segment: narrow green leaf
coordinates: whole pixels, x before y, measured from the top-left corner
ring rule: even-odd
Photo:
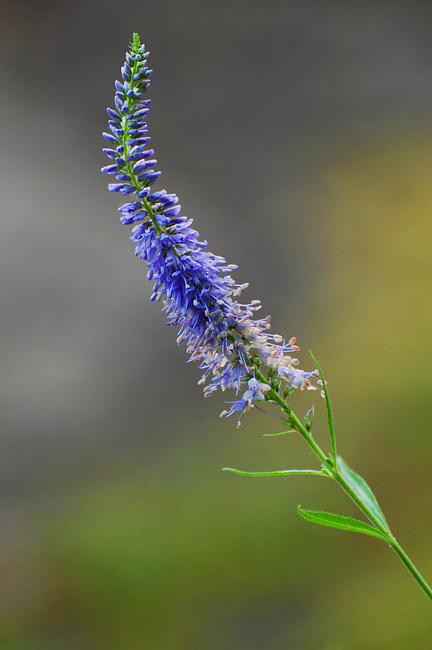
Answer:
[[[361,533],[377,537],[386,541],[388,541],[386,536],[371,525],[351,517],[327,512],[310,510],[306,510],[298,506],[298,512],[306,520],[323,526],[332,527],[343,530]]]
[[[333,417],[331,405],[328,392],[326,383],[323,372],[319,363],[312,352],[310,351],[313,360],[317,366],[318,371],[323,385],[323,389],[327,411],[328,423],[333,455],[335,462],[337,457],[336,442]]]
[[[255,472],[243,471],[228,467],[224,467],[222,471],[230,471],[239,474],[250,476],[265,476],[300,475],[329,476],[326,472],[322,471],[314,470],[279,470],[273,471]]]
[[[337,466],[340,474],[359,498],[375,516],[384,528],[390,532],[390,529],[382,512],[375,496],[370,488],[363,478],[354,472],[343,460],[340,456],[337,459]]]
[[[297,431],[293,429],[289,429],[291,430],[288,430],[276,433],[262,434],[265,437],[272,437],[284,435],[290,433],[297,433]]]

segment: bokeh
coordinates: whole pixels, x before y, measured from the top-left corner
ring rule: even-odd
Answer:
[[[324,368],[333,402],[340,453],[372,486],[396,536],[427,579],[432,579],[431,429],[432,131],[432,4],[425,2],[226,0],[122,0],[3,0],[0,5],[1,155],[1,407],[0,648],[10,650],[160,650],[171,649],[428,650],[432,643],[432,612],[429,603],[392,552],[379,540],[313,526],[296,515],[296,505],[356,515],[354,508],[335,487],[312,477],[257,479],[222,473],[223,466],[262,470],[317,466],[307,447],[294,437],[266,438],[261,434],[278,430],[277,420],[256,412],[245,415],[238,431],[233,420],[219,420],[224,395],[202,398],[197,367],[188,364],[157,304],[150,304],[145,264],[134,258],[128,229],[119,225],[116,197],[107,193],[101,133],[130,37],[136,30],[151,51],[152,78],[149,125],[165,188],[180,195],[182,206],[213,251],[240,265],[235,277],[250,284],[246,297],[261,299],[277,333],[299,337],[301,367],[312,368],[311,348]],[[315,433],[323,447],[327,445],[325,412],[316,393],[294,395],[293,409],[301,415],[315,402]]]

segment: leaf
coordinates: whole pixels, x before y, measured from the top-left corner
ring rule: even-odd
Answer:
[[[339,455],[337,461],[337,466],[340,474],[355,493],[358,498],[363,502],[374,515],[384,528],[390,533],[390,529],[382,512],[375,496],[370,488],[363,478],[354,472],[343,460]]]
[[[285,435],[289,433],[297,433],[297,431],[293,429],[289,429],[291,430],[288,430],[276,433],[262,434],[265,437],[273,437],[278,436]]]
[[[314,354],[310,351],[312,358],[316,364],[322,382],[327,412],[329,431],[331,442],[333,455],[335,462],[337,457],[336,445],[336,441],[334,428],[334,424],[332,410],[325,379],[320,365]]]
[[[361,533],[377,537],[386,541],[388,541],[386,536],[374,527],[366,523],[351,517],[327,512],[310,510],[306,510],[298,506],[298,511],[301,516],[308,521],[324,526],[337,528],[338,529]]]
[[[222,471],[230,471],[239,474],[250,476],[270,476],[293,475],[306,475],[325,476],[330,477],[325,471],[317,470],[280,470],[259,472],[255,472],[243,471],[228,467],[224,467]]]

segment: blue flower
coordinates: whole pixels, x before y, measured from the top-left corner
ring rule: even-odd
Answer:
[[[266,393],[270,390],[271,386],[259,381],[253,377],[248,382],[248,389],[239,400],[232,402],[226,402],[232,405],[230,409],[221,412],[220,417],[227,417],[231,415],[235,412],[240,411],[237,424],[237,428],[239,428],[241,424],[241,418],[244,412],[249,410],[253,406],[253,402],[266,399]]]
[[[227,263],[225,259],[206,250],[207,242],[199,241],[199,233],[192,227],[192,219],[182,216],[178,197],[163,190],[152,191],[152,187],[162,174],[154,169],[157,164],[153,150],[149,148],[150,137],[145,119],[150,101],[143,98],[152,72],[147,65],[148,54],[135,33],[121,71],[122,81],[115,81],[114,109],[108,108],[110,132],[102,134],[111,147],[103,150],[112,162],[101,170],[114,177],[116,182],[108,184],[109,190],[130,196],[130,200],[119,208],[121,223],[133,226],[131,239],[136,244],[135,255],[146,261],[148,268],[148,279],[154,282],[151,300],[163,301],[169,324],[179,328],[177,339],[179,344],[184,342],[191,361],[197,361],[204,374],[199,383],[208,382],[203,392],[206,397],[219,387],[223,390],[233,388],[237,393],[243,384],[248,383],[248,391],[223,414],[227,416],[240,410],[239,423],[242,414],[252,406],[254,401],[265,399],[270,386],[256,380],[254,376],[256,366],[263,365],[291,388],[316,389],[311,380],[316,379],[317,372],[306,372],[296,368],[298,361],[289,354],[298,350],[293,337],[286,343],[282,337],[269,334],[270,318],[254,319],[254,315],[262,306],[257,300],[245,304],[237,301],[248,284],[238,285],[230,274],[238,267]]]

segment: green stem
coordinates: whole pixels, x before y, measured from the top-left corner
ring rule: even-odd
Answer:
[[[358,497],[338,472],[334,472],[330,470],[335,479],[342,488],[355,503],[363,513],[374,525],[379,530],[386,535],[389,546],[393,549],[405,566],[411,575],[428,598],[432,601],[432,590],[431,588],[402,548],[390,531],[385,528],[369,509]]]
[[[341,475],[338,469],[336,458],[331,456],[327,456],[313,438],[311,434],[297,417],[285,400],[280,395],[278,391],[272,387],[268,394],[268,398],[279,405],[286,414],[291,426],[301,435],[320,461],[323,467],[336,481],[362,512],[380,532],[384,534],[390,547],[394,550],[413,578],[428,598],[432,601],[432,589],[422,576],[410,559],[399,544],[388,528],[385,527],[368,507],[359,497]],[[271,382],[257,369],[255,373],[259,380],[271,385]],[[334,451],[336,444],[332,445]]]
[[[271,400],[279,404],[288,417],[291,426],[299,432],[320,460],[324,467],[328,469],[328,463],[329,459],[313,438],[311,433],[306,428],[297,417],[285,400],[273,389],[268,393]],[[258,371],[257,376],[262,380],[266,381],[263,375]]]
[[[432,601],[432,590],[431,588],[419,572],[408,556],[406,554],[396,540],[394,539],[389,543],[392,548],[406,567],[409,572],[428,598]]]

